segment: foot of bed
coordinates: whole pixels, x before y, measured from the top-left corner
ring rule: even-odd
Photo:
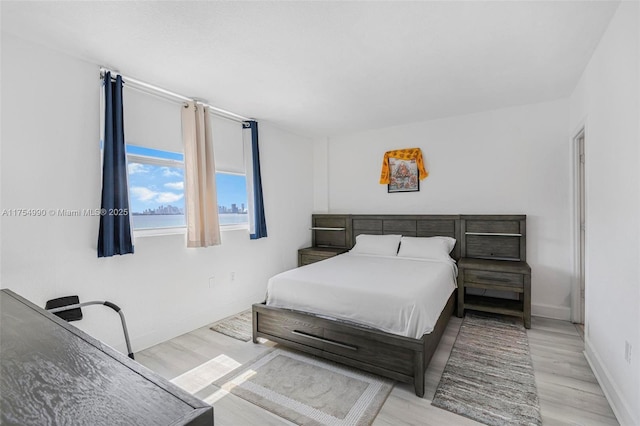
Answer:
[[[414,360],[414,382],[415,392],[418,397],[423,398],[425,391],[425,361],[423,352],[416,352]]]
[[[258,331],[258,314],[255,308],[256,307],[252,307],[252,340],[254,344],[255,344],[259,343],[257,335]]]

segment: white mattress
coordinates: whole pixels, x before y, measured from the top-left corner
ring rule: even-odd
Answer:
[[[267,305],[298,310],[350,321],[398,335],[419,339],[424,334],[431,332],[449,297],[456,287],[457,269],[454,260],[428,260],[346,253],[332,258],[278,274],[269,280],[267,292]]]

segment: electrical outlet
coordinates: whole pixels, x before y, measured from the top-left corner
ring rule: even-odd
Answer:
[[[231,282],[234,282],[235,280],[235,274],[236,274],[235,272],[231,272],[230,274],[230,278]]]
[[[209,279],[209,288],[213,288],[215,284],[215,276],[211,276]]]
[[[632,350],[632,345],[627,341],[625,341],[625,361],[629,364],[631,364]]]

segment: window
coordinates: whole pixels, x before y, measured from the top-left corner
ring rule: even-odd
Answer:
[[[170,102],[165,99],[128,87],[125,83],[125,105],[124,109],[128,167],[130,208],[133,228],[136,232],[148,235],[185,232],[186,222],[184,157],[183,152],[181,122],[180,118],[182,102]],[[218,207],[221,229],[248,228],[248,207],[244,158],[242,125],[235,121],[211,115],[215,158]]]
[[[221,227],[232,225],[248,225],[249,219],[247,200],[246,181],[246,176],[241,174],[218,172],[216,174],[216,186],[217,190],[219,218]]]
[[[183,154],[135,146],[127,145],[130,208],[134,230],[173,228],[186,227],[184,194],[184,169]]]
[[[134,230],[184,228],[186,224],[184,192],[184,160],[182,154],[131,145],[127,145],[130,208]],[[248,208],[246,186],[246,176],[238,173],[216,172],[216,182],[220,225],[222,229],[248,226]]]

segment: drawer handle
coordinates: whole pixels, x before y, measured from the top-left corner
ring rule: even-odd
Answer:
[[[479,279],[489,280],[494,281],[507,283],[512,281],[511,280],[504,278],[495,277],[489,276],[478,276]]]
[[[358,348],[354,346],[348,345],[331,340],[319,337],[303,332],[296,330],[292,330],[292,334],[299,336],[305,337],[310,339],[315,340],[333,345],[347,349],[356,351],[359,349]]]

